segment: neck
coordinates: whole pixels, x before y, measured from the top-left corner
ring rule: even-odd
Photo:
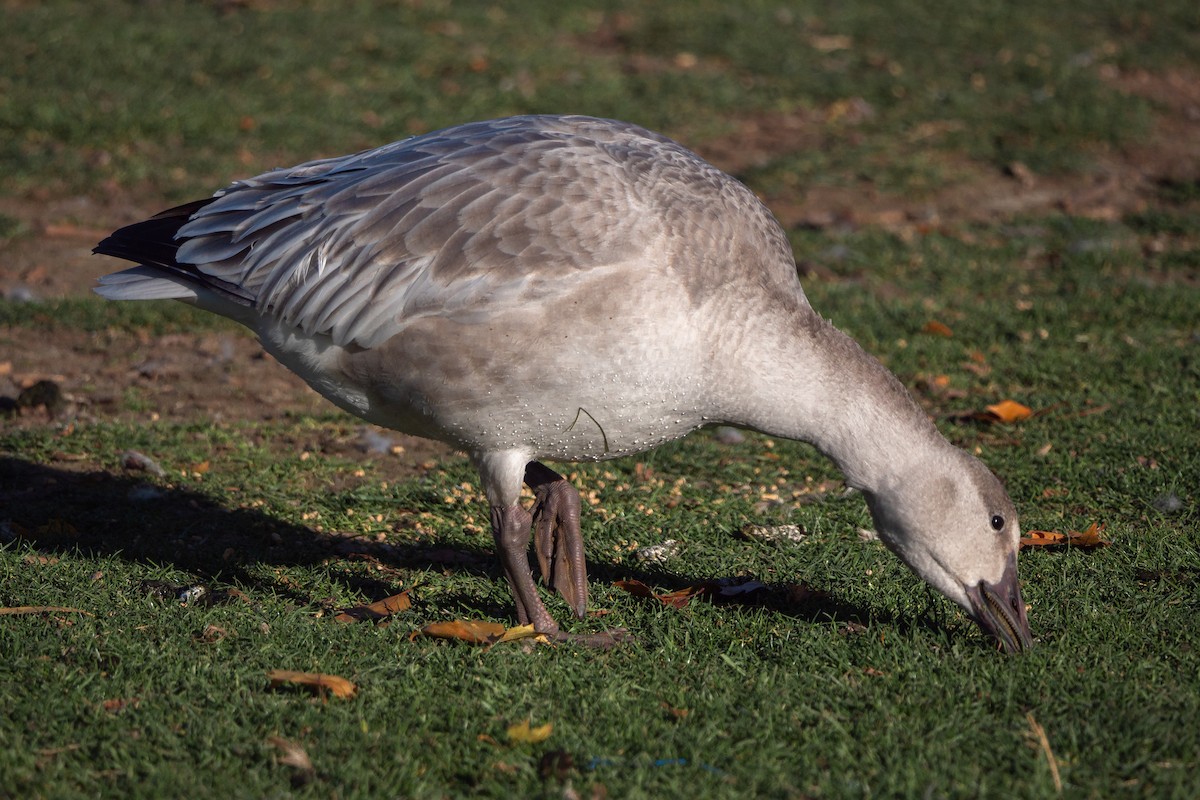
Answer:
[[[725,385],[737,385],[734,403],[725,411],[728,421],[773,435],[810,442],[837,464],[852,487],[874,494],[916,466],[931,450],[949,446],[900,382],[860,346],[805,306],[792,314],[786,326],[767,324],[744,339],[737,357],[723,361],[740,373]]]

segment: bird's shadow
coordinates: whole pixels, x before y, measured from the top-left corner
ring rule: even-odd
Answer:
[[[20,541],[44,553],[72,553],[116,557],[149,565],[169,566],[188,573],[197,583],[230,586],[282,596],[302,606],[318,602],[304,587],[269,570],[251,569],[258,565],[294,566],[317,565],[331,558],[368,559],[398,570],[446,570],[504,580],[490,547],[400,544],[364,537],[320,532],[273,517],[255,508],[229,508],[189,488],[159,486],[139,476],[58,468],[8,456],[0,457],[0,544]],[[791,588],[779,585],[743,595],[709,595],[734,613],[739,609],[765,609],[813,624],[835,623],[851,627],[893,620],[886,612],[849,603],[820,592],[798,600]],[[703,584],[714,576],[689,576],[619,563],[595,562],[588,565],[592,585],[630,579],[670,590]],[[395,593],[398,583],[341,569],[330,578],[373,600]],[[444,600],[489,618],[511,616],[513,608],[481,603],[479,597],[464,595]]]

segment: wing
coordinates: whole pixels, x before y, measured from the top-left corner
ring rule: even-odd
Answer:
[[[664,222],[640,167],[657,162],[663,150],[685,154],[700,165],[704,163],[671,141],[628,124],[580,118],[528,117],[465,125],[353,155],[270,172],[235,184],[198,209],[178,230],[175,259],[223,287],[233,287],[259,309],[307,332],[329,334],[336,343],[370,347],[394,335],[407,320],[426,314],[466,314],[486,303],[528,303],[564,289],[587,270],[631,263],[660,236]]]

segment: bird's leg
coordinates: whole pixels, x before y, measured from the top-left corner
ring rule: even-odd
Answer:
[[[526,465],[524,481],[534,492],[536,498],[532,515],[535,549],[544,582],[564,598],[579,619],[583,619],[586,614],[588,588],[586,566],[580,526],[580,501],[578,491],[562,476],[540,463],[533,460]]]
[[[518,503],[508,506],[492,506],[491,511],[492,530],[500,562],[513,594],[519,622],[523,624],[532,624],[539,633],[558,634],[558,625],[548,612],[538,596],[528,559],[527,549],[529,541],[531,514]]]

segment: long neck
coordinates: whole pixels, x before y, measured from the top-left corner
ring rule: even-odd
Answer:
[[[805,306],[792,312],[782,326],[779,319],[759,321],[734,345],[738,354],[726,362],[734,373],[724,385],[733,385],[732,402],[722,410],[728,421],[778,436],[810,442],[839,465],[851,486],[873,493],[947,444],[901,383],[884,367],[852,340]]]

